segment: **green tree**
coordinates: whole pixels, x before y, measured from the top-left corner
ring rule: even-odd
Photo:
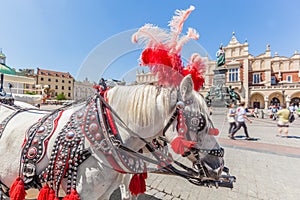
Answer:
[[[36,95],[36,93],[35,92],[27,91],[26,90],[25,94],[32,95]]]
[[[59,100],[66,100],[66,98],[64,94],[62,93],[61,93],[57,95],[56,99]]]

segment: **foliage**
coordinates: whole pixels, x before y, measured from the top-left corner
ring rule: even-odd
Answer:
[[[57,95],[56,99],[59,100],[66,100],[66,98],[64,94],[62,93],[61,93]]]
[[[35,92],[27,91],[26,90],[25,94],[32,95],[36,95],[36,93]]]

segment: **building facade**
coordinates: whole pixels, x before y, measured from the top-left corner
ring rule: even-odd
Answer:
[[[36,89],[35,87],[36,83],[36,79],[33,77],[27,76],[24,74],[16,72],[15,70],[10,67],[6,65],[6,57],[2,50],[0,52],[0,64],[1,84],[0,88],[1,87],[0,91],[2,95],[7,94],[11,94],[15,100],[19,101],[23,101],[31,104],[40,103],[42,99],[42,95],[33,95],[36,94]],[[33,70],[31,74],[35,73],[34,72]]]
[[[93,87],[94,83],[92,83],[87,79],[83,80],[85,81],[75,81],[74,84],[74,100],[86,99],[91,96],[95,93],[95,89]]]
[[[248,42],[240,43],[237,39],[234,33],[228,45],[224,47],[226,61],[225,66],[227,70],[226,75],[226,87],[231,86],[234,90],[241,98],[241,100],[245,101],[248,107],[253,108],[257,107],[260,108],[267,108],[272,105],[278,105],[286,104],[288,107],[291,103],[299,105],[300,101],[300,55],[297,50],[291,57],[280,56],[275,51],[274,56],[272,56],[269,43],[266,47],[266,51],[257,56],[251,55],[248,50]],[[205,96],[209,89],[213,84],[214,71],[216,68],[216,61],[210,60],[208,63],[208,68],[205,77],[205,82],[204,89],[200,91]]]
[[[73,100],[74,98],[74,78],[69,74],[71,73],[60,72],[48,70],[37,68],[36,80],[37,84],[38,87],[43,88],[48,90],[48,94],[49,98],[54,99],[60,94],[64,94],[66,98],[66,99]]]

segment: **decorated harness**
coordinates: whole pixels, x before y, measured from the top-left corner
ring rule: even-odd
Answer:
[[[197,171],[178,162],[172,159],[169,153],[162,150],[163,146],[158,140],[162,141],[165,145],[169,142],[163,136],[150,142],[147,141],[131,130],[126,125],[104,99],[101,95],[97,95],[87,101],[86,106],[79,109],[72,114],[68,121],[60,131],[55,139],[48,165],[41,172],[37,172],[37,166],[45,156],[49,140],[50,140],[57,128],[60,119],[64,111],[62,110],[57,110],[45,116],[27,130],[26,137],[23,145],[21,169],[20,174],[21,179],[24,183],[26,190],[32,187],[40,189],[40,195],[58,197],[60,186],[63,179],[67,179],[67,196],[78,196],[76,190],[77,174],[78,166],[83,162],[95,151],[102,152],[109,164],[117,171],[121,173],[129,173],[134,174],[129,187],[133,195],[145,192],[145,181],[134,183],[137,180],[145,179],[147,170],[146,163],[152,163],[159,167],[153,171],[161,173],[174,174],[185,178],[191,182],[198,185],[206,185],[210,180],[202,181],[203,177],[206,177],[205,171],[202,165],[199,153],[205,153],[223,158],[224,151],[222,148],[209,150],[201,149],[196,145],[197,139],[191,136],[203,130],[208,123],[204,114],[194,114],[184,111],[184,106],[192,104],[191,100],[184,103],[179,101],[169,121],[163,130],[163,135],[172,123],[177,119],[177,127],[178,137],[171,142],[171,146],[175,152],[184,156],[191,153],[197,158],[196,167]],[[130,134],[145,142],[145,145],[152,154],[153,158],[144,155],[140,152],[137,152],[124,145],[116,125],[116,121]],[[86,138],[91,145],[91,148],[84,148]],[[224,187],[232,187],[232,182],[228,182]],[[180,169],[177,168],[170,163],[174,162]]]

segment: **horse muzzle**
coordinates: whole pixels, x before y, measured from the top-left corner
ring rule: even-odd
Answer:
[[[210,187],[214,186],[218,188],[219,187],[224,187],[233,188],[233,184],[236,180],[236,178],[235,177],[230,175],[229,173],[229,169],[228,168],[224,166],[224,161],[222,156],[218,156],[211,153],[200,159],[201,158],[196,155],[198,154],[194,152],[195,157],[193,158],[199,158],[195,160],[194,159],[193,165],[195,169],[198,173],[198,175],[199,176],[190,178],[189,181],[194,184],[201,186],[206,186]]]

